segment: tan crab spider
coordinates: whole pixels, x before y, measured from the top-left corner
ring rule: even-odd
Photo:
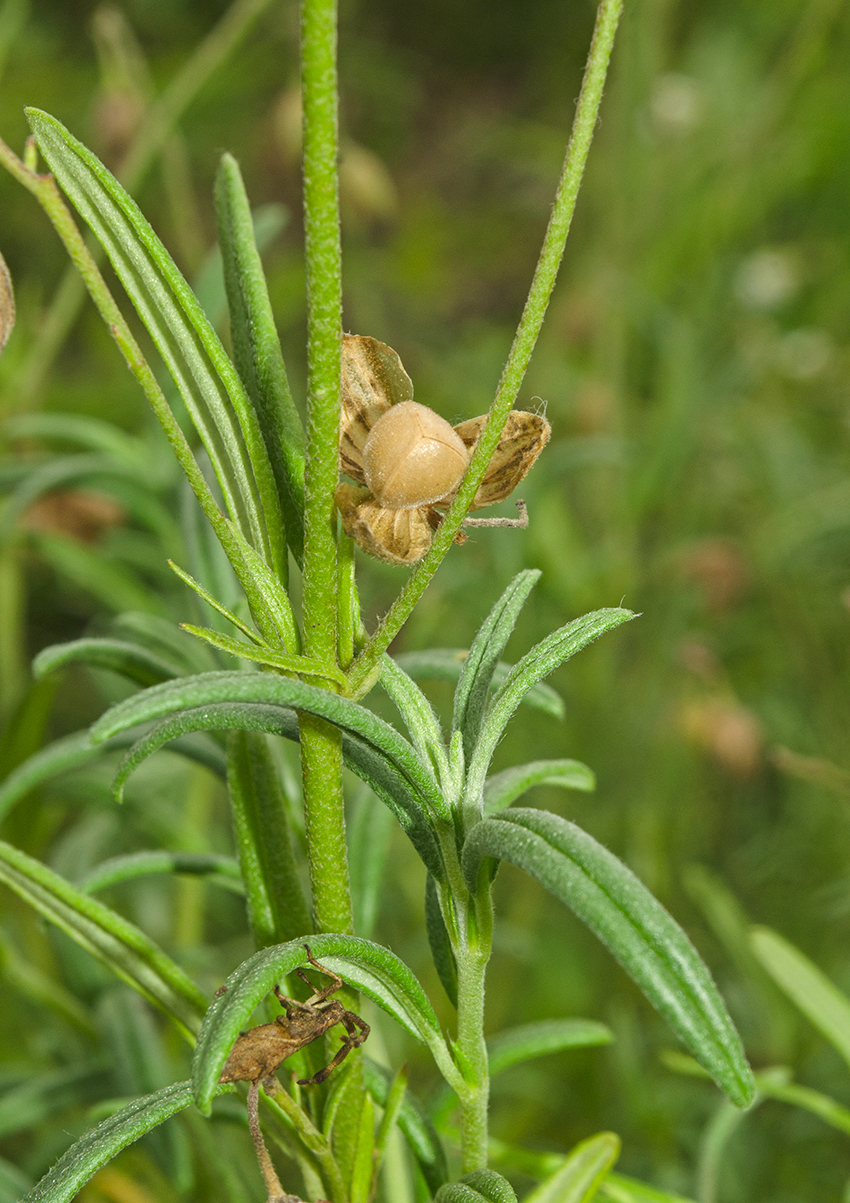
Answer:
[[[394,564],[414,564],[424,557],[445,510],[450,506],[486,419],[486,414],[453,426],[432,410],[413,401],[413,387],[396,351],[370,337],[344,336],[342,354],[342,409],[339,468],[362,487],[341,483],[335,496],[345,531],[367,553]],[[550,425],[541,415],[511,410],[498,445],[470,509],[476,510],[504,500],[528,472],[550,436]],[[524,503],[519,502],[519,519],[468,519],[465,525],[527,525]],[[466,541],[461,533],[455,541]]]

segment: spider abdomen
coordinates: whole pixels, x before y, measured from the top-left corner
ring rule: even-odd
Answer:
[[[451,425],[431,409],[412,401],[406,401],[393,406],[373,425],[363,449],[364,472],[367,486],[377,501],[389,509],[406,509],[429,505],[445,497],[459,484],[469,462],[469,452]]]

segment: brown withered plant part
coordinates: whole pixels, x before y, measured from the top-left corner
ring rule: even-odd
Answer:
[[[369,554],[395,564],[415,564],[426,554],[443,512],[450,506],[486,419],[486,414],[452,427],[432,411],[413,402],[413,386],[396,352],[372,337],[344,336],[342,354],[342,408],[340,442],[340,469],[358,484],[341,483],[335,495],[345,531]],[[550,436],[550,425],[541,415],[513,410],[470,509],[476,510],[505,500],[530,469]],[[528,523],[523,502],[518,519],[466,519],[465,526],[523,526]],[[393,437],[386,438],[387,424],[381,422],[393,409]]]

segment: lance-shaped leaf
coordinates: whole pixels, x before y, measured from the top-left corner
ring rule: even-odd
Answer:
[[[102,637],[88,637],[65,643],[55,644],[45,648],[35,657],[32,667],[34,676],[38,678],[69,664],[81,663],[90,667],[103,668],[120,674],[142,686],[149,686],[173,678],[179,674],[180,668],[149,649],[126,640]]]
[[[299,564],[303,555],[304,461],[304,432],[291,395],[260,257],[255,240],[254,223],[237,161],[228,153],[222,157],[216,179],[215,198],[234,353],[236,365],[260,424],[281,501],[288,541]]]
[[[430,703],[411,677],[390,657],[390,656],[384,655],[381,664],[381,684],[394,703],[405,723],[423,763],[433,765],[441,781],[448,778],[448,766],[445,744],[437,717]]]
[[[245,894],[238,863],[233,857],[213,854],[174,852],[166,850],[150,850],[114,857],[100,863],[77,883],[80,889],[89,894],[93,894],[114,886],[143,877],[162,874],[183,874],[202,877],[212,883],[239,894]]]
[[[0,842],[0,881],[104,964],[121,979],[138,991],[176,1021],[186,1033],[194,1032],[206,1005],[205,997],[183,970],[138,928],[49,869],[40,862],[7,844]]]
[[[171,1085],[145,1097],[137,1099],[111,1116],[75,1142],[20,1203],[70,1203],[89,1180],[122,1150],[176,1114],[190,1106],[192,1102],[191,1083],[184,1082]],[[218,1087],[218,1093],[234,1091],[232,1086]]]
[[[463,851],[464,869],[471,888],[475,888],[482,857],[504,859],[525,870],[568,906],[604,943],[703,1066],[738,1107],[749,1106],[754,1096],[754,1083],[739,1038],[709,972],[684,932],[627,866],[580,828],[554,814],[518,807],[481,822],[470,831]]]
[[[196,1103],[207,1114],[224,1063],[239,1033],[249,1027],[251,1013],[281,979],[298,967],[309,967],[305,953],[305,941],[316,959],[371,998],[413,1036],[427,1044],[440,1063],[447,1064],[449,1057],[436,1016],[419,982],[403,962],[386,948],[357,937],[333,934],[320,934],[265,949],[240,965],[229,977],[208,1011],[199,1034],[193,1065],[193,1080]]]
[[[540,760],[509,768],[488,778],[484,787],[484,813],[491,814],[508,807],[528,790],[537,785],[553,785],[563,788],[592,792],[596,785],[595,774],[583,763],[569,759],[555,760]]]
[[[285,707],[246,703],[219,702],[189,709],[177,708],[174,716],[156,725],[131,747],[118,769],[114,783],[115,796],[120,801],[126,781],[135,769],[151,754],[172,740],[185,742],[193,731],[234,730],[265,732],[296,741],[300,740],[300,730],[295,711]],[[350,733],[343,733],[343,755],[346,765],[368,785],[394,814],[430,872],[442,880],[445,874],[441,852],[428,814],[407,780],[381,751]]]
[[[631,1177],[612,1172],[604,1179],[596,1198],[614,1203],[695,1203],[694,1199],[656,1188]]]
[[[536,1022],[506,1030],[487,1042],[489,1072],[492,1077],[515,1065],[543,1056],[570,1049],[608,1044],[613,1040],[613,1034],[609,1028],[599,1022],[583,1019],[562,1019]]]
[[[131,736],[122,735],[99,745],[92,744],[88,729],[70,734],[44,747],[16,768],[0,785],[0,818],[4,817],[14,806],[33,790],[50,780],[67,772],[79,769],[113,751],[126,748],[134,742]],[[220,746],[205,736],[191,734],[183,738],[176,738],[171,750],[203,765],[221,777],[225,775],[224,755]]]
[[[565,661],[606,632],[635,617],[633,612],[619,607],[596,611],[577,619],[556,631],[530,650],[514,667],[492,699],[482,722],[478,741],[468,769],[466,792],[469,806],[473,808],[479,804],[489,763],[511,717],[529,689]]]
[[[753,950],[766,970],[777,984],[850,1065],[850,999],[832,983],[814,963],[790,943],[768,928],[754,928],[751,938]]]
[[[404,652],[394,657],[395,662],[414,680],[432,680],[456,683],[459,679],[469,653],[467,649],[437,648],[420,651]],[[552,687],[541,681],[530,688],[522,699],[523,703],[559,719],[564,718],[565,710],[563,699]],[[492,687],[498,690],[514,667],[503,661],[499,661],[492,674]]]
[[[310,917],[296,866],[282,786],[264,734],[235,730],[228,735],[228,784],[238,853],[247,895],[250,926],[257,948],[279,943],[309,929]]]
[[[615,1133],[603,1132],[583,1141],[573,1149],[562,1166],[545,1182],[525,1198],[524,1203],[588,1203],[595,1198],[600,1187],[619,1155],[621,1144],[619,1137]]]
[[[442,912],[437,883],[430,873],[426,880],[425,903],[426,931],[433,961],[441,982],[452,1004],[457,1008],[458,1000],[458,974],[456,957]]]
[[[41,152],[63,190],[99,240],[167,366],[184,401],[213,464],[229,511],[244,537],[278,571],[283,563],[283,548],[278,540],[280,511],[274,480],[259,425],[237,374],[190,287],[132,198],[97,158],[52,116],[31,108],[26,112]]]
[[[539,570],[526,570],[515,577],[494,606],[479,629],[463,665],[455,693],[452,729],[462,731],[464,752],[467,760],[471,759],[485,711],[494,672],[530,591],[541,575]]]
[[[428,1187],[433,1194],[446,1181],[448,1174],[445,1152],[434,1125],[408,1089],[402,1099],[398,1115],[398,1125],[420,1169]],[[388,1107],[392,1080],[389,1070],[364,1055],[362,1061],[365,1082],[368,1090],[380,1107]]]

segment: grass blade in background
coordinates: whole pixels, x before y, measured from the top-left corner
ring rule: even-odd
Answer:
[[[574,1048],[604,1045],[610,1043],[614,1037],[610,1028],[598,1022],[584,1019],[562,1019],[536,1022],[503,1031],[488,1041],[488,1063],[491,1077],[513,1066],[535,1058]]]
[[[484,814],[491,814],[510,806],[528,790],[537,785],[553,785],[561,788],[592,792],[596,786],[596,777],[592,770],[579,761],[564,759],[535,761],[522,765],[514,766],[488,778],[484,787]]]
[[[247,897],[249,922],[256,947],[262,948],[285,941],[311,929],[311,920],[297,869],[281,784],[264,733],[233,730],[227,738],[228,783],[238,855]]]
[[[850,1065],[850,999],[836,987],[816,965],[790,943],[768,928],[759,927],[753,930],[751,938],[753,950],[763,966],[782,990]]]
[[[303,555],[304,468],[304,433],[300,418],[292,399],[259,253],[256,245],[253,219],[237,161],[228,153],[222,157],[216,180],[215,192],[219,234],[230,315],[235,363],[259,422],[278,490],[288,542],[299,565]]]
[[[187,1035],[195,1031],[207,1004],[204,996],[182,969],[136,926],[60,877],[41,863],[5,843],[0,843],[0,881],[99,960],[118,977],[137,990],[177,1023]]]
[[[711,1076],[737,1106],[746,1107],[753,1101],[755,1086],[739,1038],[711,976],[686,934],[627,866],[580,828],[549,812],[516,807],[471,829],[464,848],[464,868],[470,888],[474,888],[482,857],[502,858],[525,870],[570,908],[604,943]]]
[[[603,1132],[584,1141],[573,1149],[560,1169],[555,1172],[550,1179],[526,1196],[523,1203],[588,1203],[595,1198],[600,1186],[619,1156],[621,1141],[614,1133]]]

